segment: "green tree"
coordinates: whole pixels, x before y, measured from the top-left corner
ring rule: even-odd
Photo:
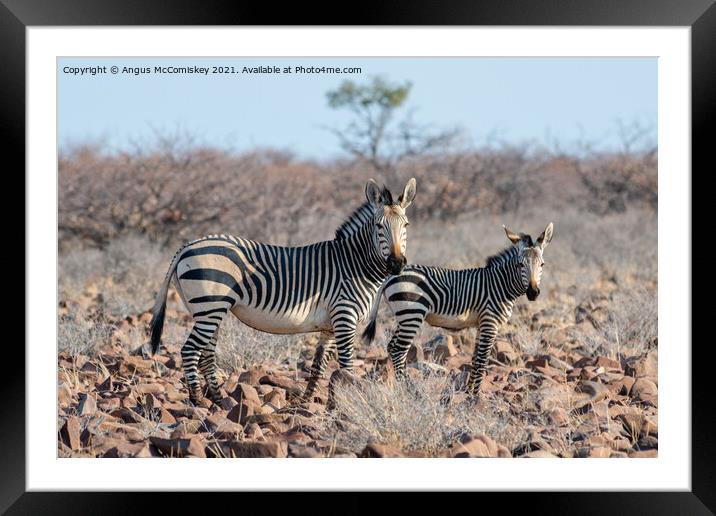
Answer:
[[[354,116],[350,123],[342,129],[328,128],[338,137],[341,148],[356,158],[368,162],[379,172],[384,173],[391,171],[403,160],[411,156],[423,155],[451,142],[457,134],[457,130],[432,134],[427,126],[418,126],[413,120],[413,112],[408,112],[400,121],[396,121],[396,113],[404,106],[413,85],[409,82],[398,84],[391,83],[380,77],[374,77],[366,84],[357,84],[351,81],[345,81],[336,89],[326,93],[328,104],[331,108],[349,110]]]

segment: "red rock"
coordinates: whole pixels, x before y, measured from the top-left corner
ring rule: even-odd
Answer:
[[[644,422],[642,426],[641,431],[642,435],[649,435],[658,436],[658,421],[654,417],[648,416],[644,416]]]
[[[577,391],[589,395],[589,401],[593,403],[600,401],[604,399],[609,395],[609,391],[605,385],[598,382],[592,381],[583,381],[579,383],[576,389]]]
[[[243,372],[238,376],[238,382],[245,383],[251,385],[256,385],[259,383],[259,379],[264,375],[263,371],[258,369],[254,368]]]
[[[128,424],[112,421],[103,421],[89,430],[92,435],[112,434],[115,437],[120,438],[119,436],[131,441],[144,441],[146,438],[145,433],[137,426],[132,426],[138,424]]]
[[[295,443],[288,443],[288,454],[290,457],[301,458],[320,458],[325,456],[313,447]]]
[[[602,367],[606,370],[612,369],[613,370],[621,370],[621,364],[616,361],[603,356],[599,356],[594,364],[594,365],[598,367]]]
[[[569,381],[575,381],[579,380],[582,376],[582,369],[580,368],[575,368],[568,372],[567,379]]]
[[[113,398],[101,399],[96,402],[99,409],[106,412],[111,412],[116,409],[120,407],[120,399],[112,397]]]
[[[632,445],[629,440],[622,437],[615,437],[609,444],[612,449],[620,451],[626,451],[630,449]]]
[[[129,443],[125,440],[115,436],[99,435],[91,436],[90,442],[91,452],[95,457],[103,456],[106,452],[112,448],[127,445],[136,446],[136,444]]]
[[[284,422],[296,416],[291,416],[284,414],[274,412],[272,413],[261,414],[257,414],[249,415],[246,419],[246,424],[255,423],[262,425],[271,423]]]
[[[66,408],[72,403],[73,399],[72,392],[70,388],[63,384],[58,387],[58,403],[61,408]]]
[[[560,426],[565,425],[569,423],[569,418],[567,413],[563,408],[557,407],[549,411],[548,416],[550,422],[555,425]]]
[[[153,436],[149,438],[151,443],[165,456],[170,457],[191,457],[206,458],[205,446],[198,438],[184,439],[166,439]]]
[[[234,438],[243,433],[243,426],[219,414],[212,414],[205,419],[205,424],[210,432],[214,433],[217,438]]]
[[[405,457],[405,455],[402,451],[395,447],[376,443],[369,443],[362,451],[359,456],[365,458],[386,458]]]
[[[288,444],[284,441],[217,441],[216,443],[225,457],[248,458],[285,458],[288,454]]]
[[[425,360],[423,349],[421,345],[417,344],[412,344],[409,349],[406,357],[407,363],[411,363],[420,362]]]
[[[128,442],[118,441],[118,444],[110,448],[100,456],[104,458],[150,457],[149,446],[145,443],[138,443],[134,444]]]
[[[110,415],[121,420],[126,423],[139,423],[144,422],[147,420],[136,412],[128,408],[124,407],[121,407],[117,409],[110,412]]]
[[[186,419],[177,423],[176,427],[173,430],[170,437],[173,439],[183,438],[187,438],[196,434],[202,429],[204,428],[204,424],[202,421],[191,419]]]
[[[113,389],[113,380],[111,375],[107,375],[101,382],[96,384],[95,389],[99,392],[107,392],[107,391],[111,392]]]
[[[243,425],[247,422],[247,418],[254,415],[254,405],[245,400],[231,409],[226,416],[229,421]]]
[[[188,417],[192,419],[202,420],[205,419],[209,412],[207,408],[203,407],[194,407],[186,405],[177,404],[173,404],[169,405],[165,404],[164,406],[173,416],[178,417]]]
[[[658,440],[656,437],[649,435],[644,435],[638,440],[635,447],[641,450],[656,449],[658,448]]]
[[[129,355],[124,357],[120,365],[119,369],[122,374],[129,377],[133,376],[133,373],[141,373],[152,372],[153,365],[153,361],[144,359],[138,356],[133,356]]]
[[[97,406],[95,397],[86,393],[80,393],[78,397],[79,397],[79,401],[77,409],[77,414],[80,416],[88,416],[94,414],[97,410]]]
[[[535,450],[527,453],[521,456],[521,457],[528,458],[557,458],[557,456],[545,450],[539,449],[540,450]]]
[[[158,383],[153,383],[151,384],[139,384],[134,387],[136,391],[142,394],[159,394],[165,392],[164,386]]]
[[[469,368],[472,361],[472,357],[465,353],[460,353],[447,359],[444,363],[445,368],[449,370],[461,369],[465,368]]]
[[[248,384],[244,383],[239,383],[234,391],[229,395],[233,398],[240,403],[245,400],[257,407],[262,405],[262,403],[255,388]]]
[[[470,438],[461,442],[455,443],[452,447],[452,457],[457,458],[486,457],[491,457],[491,454],[486,443],[480,439]]]
[[[640,414],[630,414],[621,414],[616,418],[622,422],[626,431],[633,441],[635,441],[641,432],[642,427],[644,424],[644,417]]]
[[[658,449],[649,449],[651,450],[631,451],[628,452],[628,456],[631,458],[658,458]]]
[[[655,396],[659,393],[656,384],[646,378],[642,377],[636,379],[629,393],[631,397],[636,399],[640,399],[645,396]]]
[[[244,429],[244,435],[246,439],[251,440],[263,440],[264,436],[261,427],[256,423],[249,423]]]
[[[229,396],[225,396],[227,397],[222,397],[222,399],[219,405],[222,409],[228,412],[232,409],[237,405],[238,405],[237,401],[233,398]]]
[[[233,373],[229,377],[223,384],[221,387],[228,393],[233,392],[236,388],[239,382],[237,374]]]
[[[635,378],[631,376],[624,376],[620,378],[609,382],[608,386],[611,391],[616,394],[624,395],[628,395],[632,387],[635,382]]]
[[[658,377],[658,350],[651,350],[644,355],[639,357],[633,357],[627,360],[624,370],[627,375],[637,378],[643,377],[656,378]]]
[[[81,431],[80,423],[78,418],[74,416],[70,416],[65,422],[60,431],[60,433],[62,440],[71,450],[76,451],[80,449],[81,445],[80,435]]]
[[[510,365],[514,365],[518,363],[520,356],[514,349],[508,341],[504,340],[497,340],[495,344],[495,356],[498,361],[504,364]]]
[[[260,396],[264,396],[270,392],[277,388],[267,384],[259,384],[256,390]],[[303,371],[298,371],[298,376],[302,376]]]
[[[590,448],[588,452],[587,457],[592,458],[610,458],[612,451],[607,447],[594,447]]]
[[[658,407],[658,395],[640,394],[639,398],[638,399],[641,403],[647,406],[656,407]]]
[[[172,424],[176,423],[176,418],[168,411],[162,407],[162,408],[159,409],[159,422],[165,424]]]
[[[528,361],[524,364],[529,368],[534,369],[538,367],[544,368],[549,366],[548,360],[543,357],[532,360]]]
[[[266,384],[281,388],[294,395],[301,395],[304,390],[303,386],[299,382],[286,377],[274,375],[264,375],[258,381],[262,384]]]
[[[273,390],[264,396],[264,402],[270,404],[278,409],[282,408],[286,405],[285,394],[280,393],[276,390]]]

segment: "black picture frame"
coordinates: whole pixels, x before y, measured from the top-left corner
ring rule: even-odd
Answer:
[[[716,7],[713,0],[526,0],[454,1],[447,3],[421,1],[350,4],[350,18],[339,15],[339,11],[305,3],[287,4],[278,8],[271,4],[215,0],[166,2],[143,0],[0,0],[0,102],[2,141],[5,145],[4,161],[16,164],[15,170],[25,167],[25,29],[30,26],[147,25],[447,25],[691,26],[692,74],[692,171],[713,171],[713,145],[706,129],[716,119],[713,99],[716,88]],[[712,514],[716,509],[716,461],[710,417],[713,413],[713,403],[707,383],[700,389],[695,379],[708,379],[713,362],[710,342],[706,341],[703,346],[692,346],[692,490],[688,492],[660,492],[544,493],[511,494],[495,503],[509,503],[512,510],[522,507],[532,512],[596,514],[608,513],[675,514]],[[146,495],[117,493],[26,492],[25,405],[25,350],[6,338],[3,350],[2,401],[0,409],[0,510],[9,514],[102,513],[130,513],[146,506]],[[175,493],[162,495],[162,508],[171,510],[173,504],[186,507],[187,495]],[[342,506],[358,511],[365,494],[354,493],[340,498]],[[692,270],[709,270],[705,259],[692,259]],[[485,508],[487,493],[470,496]],[[286,504],[287,509],[305,503],[293,497]],[[705,307],[693,301],[694,312],[705,311]],[[686,350],[691,342],[679,344]],[[412,496],[419,503],[422,497]]]

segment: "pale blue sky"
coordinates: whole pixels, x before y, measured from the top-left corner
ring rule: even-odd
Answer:
[[[415,121],[439,128],[462,127],[470,143],[483,146],[491,134],[508,143],[557,141],[567,148],[580,138],[595,142],[604,149],[618,147],[617,120],[654,126],[652,141],[656,143],[657,101],[657,60],[653,58],[226,58],[121,58],[113,59],[65,58],[58,60],[58,126],[60,147],[103,141],[113,150],[127,149],[131,141],[143,145],[151,141],[154,130],[172,132],[179,130],[196,135],[204,143],[243,151],[258,145],[291,150],[301,157],[322,159],[341,154],[335,138],[324,127],[345,125],[349,116],[328,108],[325,93],[347,79],[362,83],[377,75],[396,82],[409,80],[414,84],[406,108],[414,108]],[[64,67],[115,66],[233,66],[237,68],[260,65],[297,66],[350,66],[363,68],[361,74],[161,75],[107,74],[78,76],[62,72]]]

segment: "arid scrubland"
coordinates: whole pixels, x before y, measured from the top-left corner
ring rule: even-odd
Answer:
[[[180,351],[191,321],[174,292],[170,291],[163,352],[153,358],[144,351],[152,303],[175,250],[182,242],[208,234],[224,232],[282,245],[297,245],[331,238],[336,227],[363,200],[363,184],[373,174],[367,165],[352,161],[308,162],[274,150],[235,155],[217,150],[166,146],[147,153],[106,155],[93,148],[78,149],[60,158],[59,197],[58,456],[295,456],[488,456],[633,457],[656,456],[658,446],[657,309],[657,160],[653,154],[556,155],[536,149],[506,148],[437,155],[404,162],[391,177],[375,177],[392,187],[415,175],[419,191],[409,213],[408,257],[411,262],[456,267],[483,266],[487,257],[508,246],[501,224],[535,235],[551,220],[555,225],[554,241],[546,251],[540,296],[534,303],[520,298],[511,319],[499,335],[480,398],[475,404],[461,390],[475,341],[475,330],[453,333],[424,326],[409,356],[409,385],[393,382],[385,348],[393,327],[387,307],[381,305],[377,341],[371,346],[357,345],[356,381],[336,382],[328,411],[328,378],[338,365],[332,361],[321,390],[311,402],[299,402],[316,346],[316,335],[277,336],[258,332],[230,318],[219,333],[218,359],[225,398],[223,406],[191,406],[182,379]]]

